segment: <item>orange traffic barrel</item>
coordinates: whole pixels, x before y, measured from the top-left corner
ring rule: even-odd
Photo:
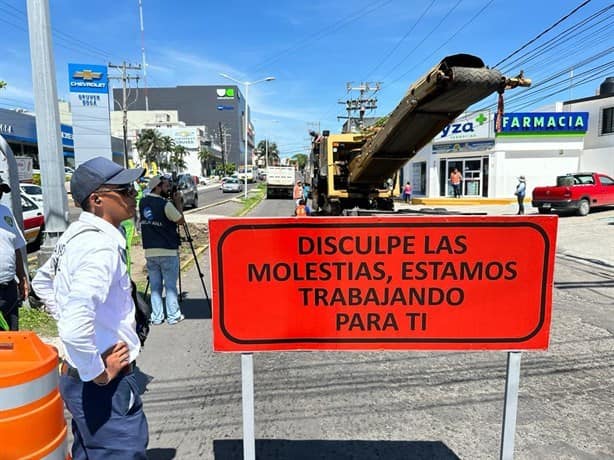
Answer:
[[[64,417],[63,403],[58,390],[58,355],[56,349],[43,343],[34,332],[0,332],[0,460],[34,459],[57,460],[67,460],[67,429]]]

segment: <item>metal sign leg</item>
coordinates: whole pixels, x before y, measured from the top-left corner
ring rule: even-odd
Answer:
[[[255,460],[255,440],[254,417],[254,389],[253,366],[253,354],[241,354],[242,386],[242,403],[243,425],[243,446],[244,460]]]
[[[507,358],[507,368],[504,409],[503,414],[503,420],[502,435],[500,457],[501,460],[512,460],[514,453],[514,440],[517,415],[520,372],[521,352],[509,352]]]

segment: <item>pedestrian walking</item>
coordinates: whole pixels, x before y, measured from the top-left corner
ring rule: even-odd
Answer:
[[[157,325],[162,324],[165,318],[163,309],[162,296],[163,288],[166,294],[165,301],[167,323],[173,325],[186,319],[179,308],[177,284],[179,275],[179,255],[178,250],[180,242],[177,225],[183,225],[185,221],[182,211],[181,193],[176,191],[170,202],[170,183],[166,178],[159,176],[154,176],[149,182],[150,193],[142,199],[139,204],[142,242],[145,254],[148,275],[151,288],[152,324]]]
[[[517,215],[524,215],[525,211],[524,206],[524,201],[526,194],[526,183],[525,176],[518,176],[518,183],[516,187],[515,194],[517,198],[518,206],[518,210]]]
[[[453,188],[454,198],[460,198],[461,194],[461,191],[462,175],[458,170],[457,168],[454,168],[450,175],[450,181]]]
[[[131,184],[143,174],[143,168],[125,169],[104,157],[95,157],[81,164],[73,174],[70,183],[72,197],[83,212],[77,221],[71,224],[59,240],[51,257],[38,271],[32,283],[34,290],[57,320],[59,336],[67,354],[60,367],[60,392],[67,409],[71,413],[73,437],[72,460],[131,459],[147,459],[148,427],[139,393],[134,367],[141,345],[136,331],[135,308],[131,293],[131,281],[127,272],[125,247],[126,242],[119,228],[121,222],[133,216],[136,210],[136,191]]]
[[[2,315],[0,322],[6,321],[9,330],[16,332],[19,328],[19,309],[22,299],[27,299],[29,288],[29,282],[21,252],[26,246],[26,242],[10,209],[0,203],[0,315]],[[0,200],[4,193],[11,193],[11,187],[0,179]]]

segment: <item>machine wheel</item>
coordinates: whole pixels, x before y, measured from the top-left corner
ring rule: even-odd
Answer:
[[[549,208],[539,207],[538,206],[538,210],[539,214],[549,214],[550,210]]]
[[[588,200],[584,199],[583,198],[580,202],[577,212],[578,216],[585,216],[589,214],[590,209],[590,205]]]
[[[197,208],[198,206],[198,195],[196,192],[192,203],[193,208]]]
[[[341,203],[337,200],[330,200],[326,197],[322,206],[322,210],[325,215],[332,216],[336,216],[341,215]]]

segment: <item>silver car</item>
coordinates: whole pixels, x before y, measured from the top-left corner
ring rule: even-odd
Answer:
[[[239,179],[230,177],[232,178],[229,178],[222,184],[221,189],[223,193],[230,192],[235,192],[235,193],[243,191],[243,185],[241,181]]]

